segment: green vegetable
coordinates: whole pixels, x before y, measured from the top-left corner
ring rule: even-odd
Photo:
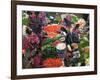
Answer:
[[[22,25],[28,25],[29,21],[28,18],[23,18],[22,21]]]
[[[78,21],[78,17],[76,16],[72,16],[71,20],[74,24],[75,23]]]

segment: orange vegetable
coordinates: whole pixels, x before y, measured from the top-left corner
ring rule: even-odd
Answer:
[[[56,37],[58,33],[56,32],[60,30],[61,26],[56,24],[55,25],[53,24],[54,25],[49,25],[44,27],[44,31],[47,33],[48,37],[52,38]]]
[[[43,66],[46,67],[59,67],[63,65],[62,62],[63,61],[59,58],[49,58],[44,61],[43,62]]]

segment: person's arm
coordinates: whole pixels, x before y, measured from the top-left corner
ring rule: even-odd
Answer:
[[[72,50],[70,45],[67,45],[68,50],[71,51],[72,51]]]
[[[73,40],[75,43],[79,43],[80,41],[79,37],[77,33],[73,33]]]

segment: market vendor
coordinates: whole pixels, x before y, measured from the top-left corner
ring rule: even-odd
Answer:
[[[74,28],[72,27],[70,27],[70,31],[67,33],[66,40],[65,40],[67,48],[66,47],[65,56],[64,62],[66,66],[71,66],[71,62],[74,60],[72,56],[76,56],[75,57],[78,55],[73,53],[75,53],[74,50],[74,46],[73,48],[74,45],[72,45],[74,42],[75,45],[76,46],[77,44],[77,50],[78,48],[78,43],[80,42],[79,38],[78,33],[73,31]],[[76,58],[74,59],[76,60]],[[73,60],[72,61],[72,59],[73,59]],[[77,62],[78,61],[76,61],[76,62]],[[73,63],[74,65],[74,62]]]
[[[80,42],[78,34],[75,32],[73,32],[73,27],[70,27],[70,32],[67,33],[66,40],[66,44],[72,45],[70,44],[74,43],[79,43]]]
[[[72,48],[72,54],[73,56],[71,60],[71,65],[74,66],[78,66],[78,64],[80,56],[80,52],[78,46],[78,44],[77,43],[73,43],[71,44]]]

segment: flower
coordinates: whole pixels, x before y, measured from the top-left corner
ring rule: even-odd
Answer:
[[[47,59],[43,61],[43,66],[46,67],[59,67],[63,65],[62,62],[63,61],[59,58],[47,58]]]
[[[84,29],[82,28],[86,25],[86,21],[83,19],[79,19],[77,23],[78,24],[79,24],[81,29]]]

